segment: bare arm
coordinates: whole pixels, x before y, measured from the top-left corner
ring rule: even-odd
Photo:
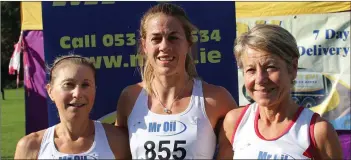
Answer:
[[[233,130],[234,129],[233,122],[231,122],[233,118],[230,116],[226,116],[226,117],[220,130],[218,141],[219,143],[219,148],[217,156],[217,159],[232,159],[233,157],[232,145],[231,145],[230,141]]]
[[[127,105],[128,101],[128,88],[125,88],[121,93],[121,94],[118,100],[116,111],[116,117],[115,126],[118,126],[127,127],[127,118],[125,114],[126,110],[125,106]]]
[[[211,85],[212,84],[203,83],[205,101],[206,113],[207,114],[212,126],[216,128],[214,128],[218,141],[219,151],[217,155],[217,158],[232,158],[232,156],[230,156],[231,146],[230,142],[227,141],[223,129],[223,122],[226,123],[224,119],[225,118],[227,113],[233,109],[238,107],[234,99],[228,91],[228,90],[223,87],[219,86]]]
[[[235,126],[237,125],[236,122],[240,115],[243,110],[243,107],[235,109],[227,113],[220,131],[219,138],[219,149],[217,157],[217,159],[233,159],[233,157],[234,153],[232,149],[233,147],[231,142],[233,137],[234,131]]]
[[[129,145],[129,140],[128,133],[127,129],[123,127],[118,127],[108,124],[103,124],[106,131],[106,133],[110,147],[116,159],[132,159]]]
[[[224,118],[227,113],[231,110],[238,107],[235,101],[231,95],[224,87],[212,85],[205,82],[203,84],[205,103],[206,113],[210,121],[213,128],[217,126],[219,126],[220,127],[216,127],[219,129],[222,124],[219,124]]]
[[[17,143],[14,159],[37,159],[40,147],[42,137],[41,132],[37,133],[32,133],[20,139],[18,143]]]
[[[221,112],[220,113],[220,118],[218,119],[224,119],[227,113],[232,110],[236,108],[238,108],[238,106],[236,102],[232,96],[229,92],[228,90],[223,87],[218,87],[218,92],[216,96],[217,102],[217,107],[219,107]]]
[[[124,89],[123,90],[119,98],[116,110],[117,111],[116,116],[115,126],[127,127],[127,123],[128,117],[133,108],[135,102],[142,88],[141,85],[141,83],[133,85],[129,86],[128,86]]]
[[[342,159],[343,155],[341,145],[337,134],[332,125],[321,117],[318,117],[315,124],[314,130],[314,134],[318,152],[322,159]]]

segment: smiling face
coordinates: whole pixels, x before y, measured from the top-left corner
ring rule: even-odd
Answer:
[[[190,49],[190,46],[186,38],[185,32],[183,28],[182,23],[176,17],[170,16],[161,13],[150,16],[147,20],[145,24],[145,28],[146,34],[145,39],[142,40],[143,49],[148,61],[151,65],[155,72],[155,74],[168,76],[174,74],[185,73],[185,66],[186,56]]]
[[[288,68],[286,63],[283,59],[276,55],[262,51],[247,48],[247,52],[241,56],[241,58],[243,65],[243,69],[245,84],[247,91],[252,98],[257,102],[259,106],[269,106],[283,102],[286,102],[290,97],[290,89],[292,85],[291,83],[294,78],[295,80],[297,69],[293,68],[292,72],[288,72]]]
[[[47,85],[47,90],[49,95],[51,99],[57,106],[61,121],[64,119],[69,121],[70,120],[78,118],[89,118],[89,114],[93,106],[95,98],[95,91],[96,93],[94,73],[90,67],[86,65],[80,64],[76,64],[69,62],[63,62],[56,66],[53,74],[55,74],[55,79],[51,83]]]

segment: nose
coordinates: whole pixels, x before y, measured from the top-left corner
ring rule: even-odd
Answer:
[[[81,86],[77,85],[73,91],[72,89],[72,92],[73,98],[77,98],[78,99],[82,96],[83,88]]]
[[[255,77],[255,83],[261,85],[267,83],[268,79],[268,74],[265,70],[259,69],[257,69]]]
[[[167,38],[163,38],[161,43],[160,44],[159,49],[161,50],[159,51],[166,52],[170,52],[172,49],[171,45],[168,39],[167,41]]]

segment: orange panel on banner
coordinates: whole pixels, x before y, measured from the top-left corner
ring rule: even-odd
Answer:
[[[42,15],[41,2],[21,2],[21,30],[41,30],[43,29],[42,24]]]
[[[236,8],[236,14],[237,18],[251,17],[268,16],[276,16],[287,15],[317,13],[326,13],[346,11],[351,11],[351,2],[235,2]],[[22,21],[21,26],[22,30],[42,30],[42,19],[41,2],[21,2],[21,11]]]

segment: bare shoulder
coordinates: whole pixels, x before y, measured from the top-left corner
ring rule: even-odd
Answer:
[[[39,150],[43,136],[46,130],[47,129],[36,132],[32,133],[21,138],[17,144],[17,147],[23,148],[22,147],[30,149],[37,149]]]
[[[15,156],[16,159],[20,159],[24,158],[31,159],[36,159],[38,155],[40,148],[42,139],[46,129],[40,131],[32,133],[21,138],[18,142],[16,147]]]
[[[142,82],[139,83],[131,85],[128,86],[123,89],[121,94],[120,96],[120,100],[135,101],[143,87]]]
[[[204,82],[203,85],[203,91],[206,102],[211,108],[215,106],[216,110],[222,110],[221,116],[222,114],[223,116],[229,111],[235,108],[237,108],[237,103],[227,89],[221,86],[219,86],[211,84]]]
[[[126,127],[127,125],[127,119],[132,110],[136,100],[137,99],[139,94],[143,87],[142,83],[141,82],[133,85],[130,85],[124,88],[119,97],[119,98],[116,110],[117,112],[117,116],[115,124],[117,126],[122,126]]]
[[[327,157],[331,159],[342,159],[343,155],[341,146],[337,133],[331,123],[330,123],[325,119],[321,117],[318,116],[314,125],[314,136],[316,143],[318,149],[321,156],[323,157]]]
[[[232,110],[227,113],[224,119],[224,121],[220,131],[219,138],[218,137],[219,148],[217,156],[217,159],[232,159],[233,155],[232,144],[234,136],[234,131],[235,127],[237,124],[236,123],[240,116],[243,111],[244,107],[240,107]]]
[[[315,125],[315,129],[319,129],[320,131],[324,130],[325,131],[329,129],[333,129],[333,127],[327,120],[322,117],[318,116],[316,119]]]
[[[236,108],[228,112],[225,117],[223,124],[223,127],[226,135],[228,139],[228,140],[232,141],[233,136],[234,132],[234,130],[237,126],[240,123],[237,123],[240,117],[243,113],[246,107],[247,106],[241,106],[238,108]]]
[[[235,101],[232,96],[227,89],[221,86],[219,86],[211,84],[204,82],[203,85],[203,90],[205,98],[208,98],[213,99],[218,101],[223,100],[228,101],[235,102]]]
[[[317,144],[319,140],[320,141],[324,141],[328,139],[329,137],[335,133],[336,135],[336,132],[334,128],[331,123],[330,123],[325,119],[319,116],[318,116],[315,123],[314,128],[314,134]]]
[[[232,123],[234,124],[239,118],[244,111],[244,110],[246,106],[240,106],[240,107],[233,109],[226,114],[225,118],[225,122]]]
[[[229,93],[224,87],[208,83],[204,81],[202,81],[204,90],[205,93],[205,91],[208,92],[227,92]]]
[[[143,87],[143,84],[144,83],[141,82],[131,85],[128,86],[123,89],[122,93],[129,94],[139,94],[139,93]]]
[[[126,128],[103,123],[104,124],[102,124],[105,130],[106,135],[108,140],[109,145],[114,154],[116,159],[130,159],[131,156],[129,148],[129,141],[128,132]]]

